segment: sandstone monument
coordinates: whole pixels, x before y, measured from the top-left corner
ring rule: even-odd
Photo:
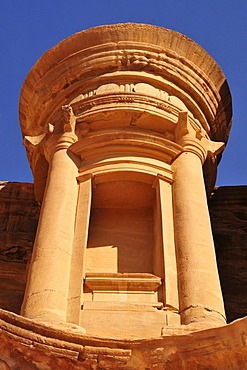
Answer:
[[[28,158],[34,177],[34,185],[2,184],[2,194],[13,194],[10,203],[17,197],[28,204],[21,223],[25,225],[25,238],[18,247],[12,243],[22,236],[15,231],[5,234],[1,266],[3,281],[19,274],[19,295],[12,294],[17,288],[5,283],[0,315],[1,343],[0,363],[3,369],[221,369],[243,369],[247,363],[247,322],[245,318],[227,324],[207,199],[214,193],[211,201],[213,228],[218,231],[227,196],[220,197],[214,188],[218,163],[228,139],[231,123],[232,112],[230,91],[224,75],[216,63],[200,46],[179,33],[158,27],[138,24],[121,24],[97,27],[75,34],[45,53],[28,74],[22,89],[20,101],[20,122]],[[241,221],[246,211],[247,190],[243,187],[236,214]],[[245,308],[235,316],[233,308],[233,319],[246,315]],[[246,224],[244,219],[242,229],[246,238]],[[12,258],[11,269],[6,262]]]

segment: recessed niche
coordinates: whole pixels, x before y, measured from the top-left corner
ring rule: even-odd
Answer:
[[[153,206],[155,198],[155,190],[148,184],[137,181],[120,180],[122,181],[114,181],[98,184],[93,190],[92,205],[90,219],[89,235],[86,253],[86,261],[85,272],[98,273],[154,273],[153,268],[153,248],[154,242],[153,227]]]

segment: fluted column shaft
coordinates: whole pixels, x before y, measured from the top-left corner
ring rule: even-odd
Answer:
[[[71,132],[66,132],[59,137],[54,136],[47,144],[47,151],[50,164],[45,193],[42,205],[38,228],[32,256],[23,306],[22,307],[22,313],[25,317],[53,321],[66,322],[67,303],[70,277],[70,271],[76,211],[78,192],[78,187],[76,178],[78,173],[78,169],[75,163],[70,157],[68,153],[69,146],[76,141],[76,136]]]

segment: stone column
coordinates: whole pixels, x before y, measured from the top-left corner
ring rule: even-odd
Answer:
[[[67,305],[70,276],[71,261],[78,193],[78,186],[76,178],[78,174],[78,168],[67,149],[78,139],[73,132],[65,132],[60,136],[52,134],[46,145],[46,152],[49,162],[49,169],[45,193],[42,205],[38,228],[31,261],[24,300],[22,308],[22,314],[28,318],[39,319],[46,321],[66,322]]]
[[[224,306],[218,274],[214,245],[211,228],[202,169],[202,165],[208,154],[209,153],[215,153],[222,147],[222,143],[214,143],[205,137],[205,133],[203,134],[201,130],[196,130],[189,125],[187,113],[180,114],[177,130],[177,141],[183,147],[183,151],[173,163],[174,177],[173,190],[176,250],[178,274],[179,298],[181,321],[182,324],[198,323],[206,323],[211,325],[225,323],[225,317]]]

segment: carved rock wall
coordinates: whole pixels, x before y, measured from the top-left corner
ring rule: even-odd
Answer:
[[[247,270],[246,266],[247,254],[247,186],[223,186],[215,189],[209,202],[210,213],[217,257],[218,267],[221,283],[228,322],[247,315]]]
[[[216,188],[209,201],[209,206],[217,256],[218,265],[228,322],[247,315],[247,273],[246,269],[247,247],[247,186],[227,186]],[[39,207],[34,197],[33,184],[23,183],[0,182],[0,308],[19,314],[26,282],[26,266],[31,254],[39,215]]]
[[[39,207],[34,197],[33,184],[25,183],[0,182],[0,307],[19,314],[26,282],[26,265],[31,255],[39,214]]]

